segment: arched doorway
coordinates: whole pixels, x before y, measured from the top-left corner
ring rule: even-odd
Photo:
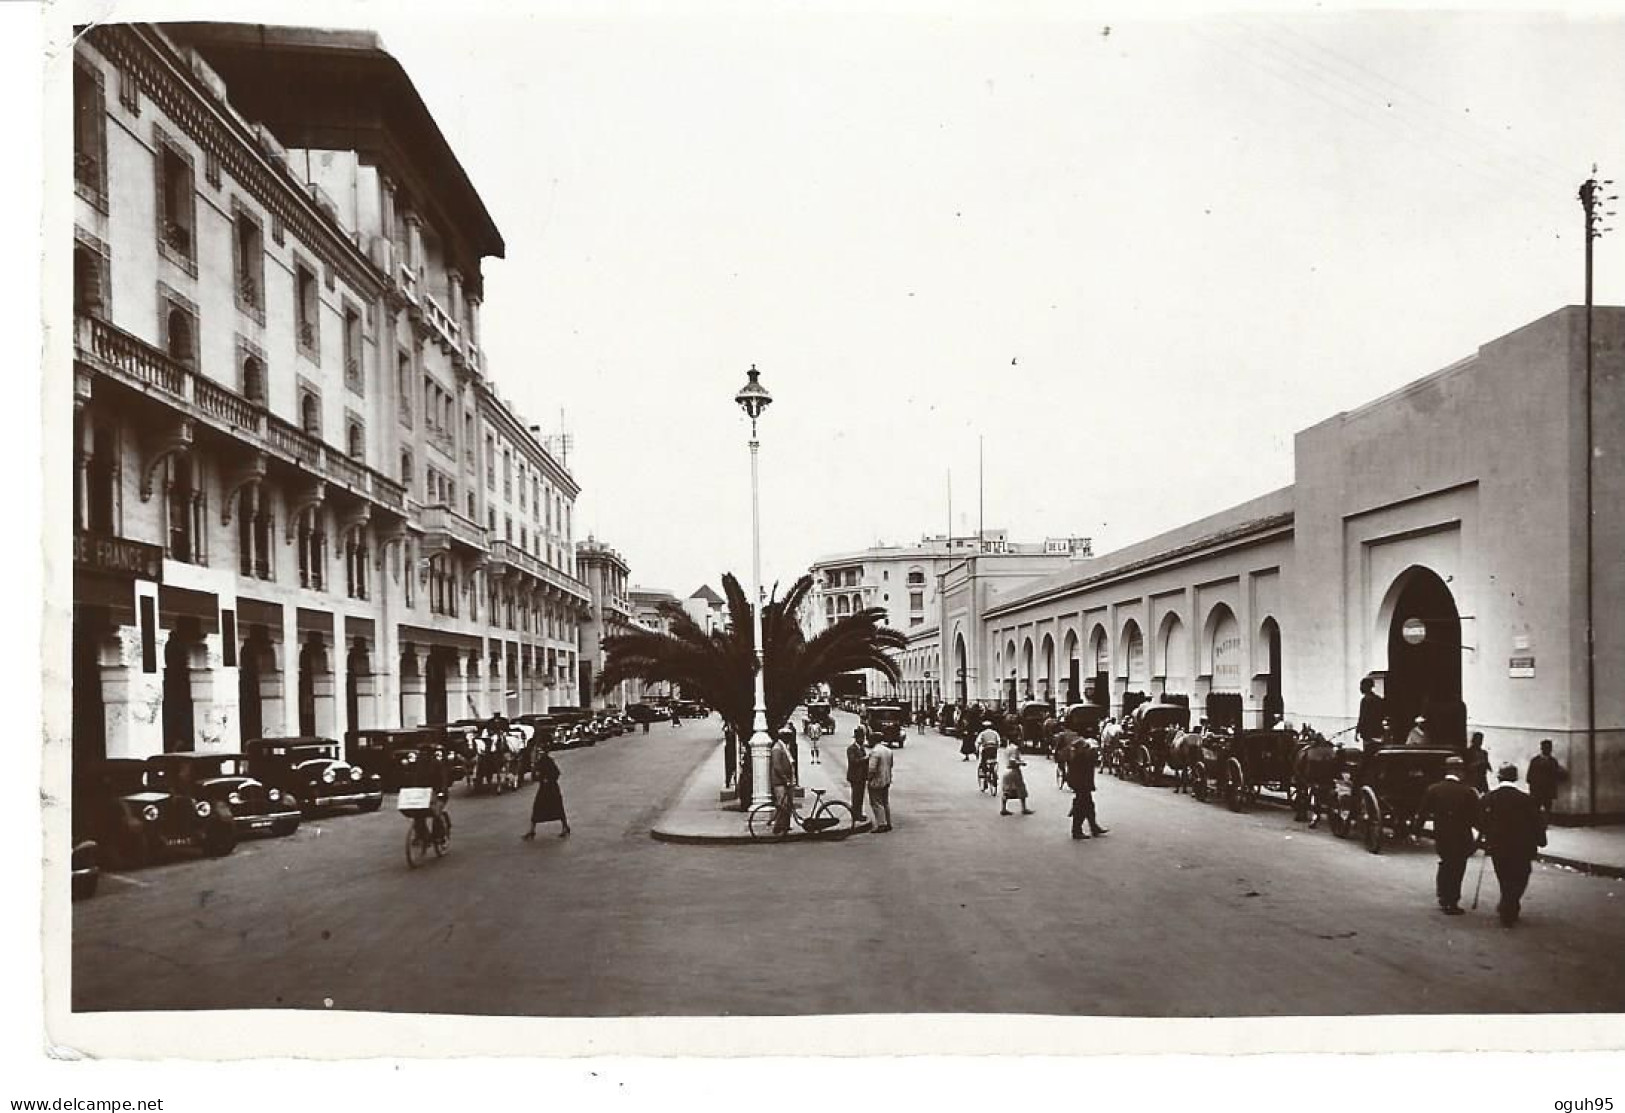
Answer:
[[[163,684],[163,752],[194,749],[195,719],[192,679],[194,648],[200,640],[195,619],[182,619],[169,633],[165,648]]]
[[[1162,687],[1163,693],[1168,695],[1181,694],[1188,696],[1190,691],[1189,662],[1190,658],[1190,641],[1185,625],[1177,614],[1169,613],[1164,618],[1159,634],[1157,650],[1158,654],[1158,672],[1163,682]]]
[[[1137,621],[1130,619],[1124,626],[1120,642],[1121,647],[1118,674],[1125,686],[1122,702],[1122,711],[1125,715],[1150,697],[1144,692],[1148,684],[1149,673],[1144,638]]]
[[[1261,627],[1260,638],[1265,656],[1264,689],[1262,701],[1264,724],[1271,725],[1284,718],[1284,700],[1282,684],[1282,652],[1281,635],[1278,622],[1272,617],[1266,619]]]
[[[1052,636],[1045,634],[1040,655],[1042,671],[1041,675],[1042,685],[1038,698],[1053,704],[1055,697],[1055,665],[1056,661],[1055,644]]]
[[[1424,716],[1429,720],[1428,731],[1431,740],[1461,746],[1465,741],[1466,710],[1462,700],[1461,637],[1461,616],[1449,587],[1434,571],[1415,565],[1399,576],[1389,593],[1391,604],[1386,632],[1388,660],[1385,694],[1390,718],[1401,735],[1415,717]]]
[[[1231,608],[1222,602],[1212,608],[1205,622],[1198,669],[1210,679],[1204,710],[1210,725],[1219,728],[1240,730],[1244,724],[1243,665],[1243,643],[1239,625]]]
[[[355,638],[346,658],[346,679],[345,688],[346,722],[351,730],[360,729],[364,726],[360,713],[362,689],[365,684],[369,697],[371,693],[371,675],[370,654],[365,638]]]
[[[298,731],[300,736],[313,736],[317,734],[316,707],[318,674],[326,673],[326,662],[325,651],[318,640],[311,640],[301,647],[298,665],[298,682],[297,705]]]
[[[1076,631],[1069,630],[1064,640],[1063,650],[1066,661],[1066,683],[1064,697],[1066,704],[1075,704],[1081,702],[1081,663],[1079,659],[1079,647]]]
[[[967,660],[967,654],[966,645],[962,634],[956,632],[953,656],[956,700],[962,706],[968,703]]]

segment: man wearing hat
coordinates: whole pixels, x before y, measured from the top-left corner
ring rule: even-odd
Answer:
[[[1405,742],[1405,746],[1418,747],[1424,747],[1430,745],[1427,730],[1427,719],[1422,716],[1417,716]]]
[[[1483,844],[1493,863],[1501,894],[1498,909],[1502,926],[1510,928],[1519,918],[1522,897],[1529,882],[1533,860],[1546,841],[1544,824],[1537,803],[1517,785],[1518,770],[1514,764],[1505,764],[1498,771],[1498,784],[1482,801],[1479,826]]]
[[[795,764],[789,747],[795,736],[793,728],[785,727],[780,730],[770,753],[770,784],[776,808],[773,829],[775,834],[786,834],[789,829],[791,814],[791,804],[795,775]]]
[[[868,788],[871,809],[875,818],[874,832],[880,833],[892,831],[892,818],[889,803],[889,790],[892,783],[894,758],[891,747],[876,738],[871,738],[868,762]]]
[[[854,728],[852,743],[846,748],[846,778],[850,789],[852,806],[856,821],[864,821],[866,817],[863,812],[864,800],[868,782],[868,753],[865,743],[867,732],[861,725]]]
[[[1441,910],[1448,915],[1461,915],[1464,911],[1460,906],[1461,886],[1467,862],[1476,849],[1474,830],[1479,820],[1479,796],[1461,780],[1466,766],[1462,758],[1453,756],[1446,759],[1444,779],[1430,786],[1424,795],[1418,818],[1419,823],[1431,818],[1433,822],[1434,842],[1439,861],[1436,878],[1436,895]]]

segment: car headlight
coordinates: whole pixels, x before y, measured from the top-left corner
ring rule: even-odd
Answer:
[[[228,802],[233,805],[240,805],[242,801],[241,795],[237,792],[231,792],[228,796]]]
[[[141,814],[144,820],[151,822],[156,821],[159,817],[160,812],[156,805],[148,804],[143,809]]]
[[[361,779],[362,771],[356,767],[351,767],[349,774],[351,780],[353,781]]]
[[[207,818],[212,812],[212,806],[206,801],[198,801],[195,806],[196,815],[200,818]]]
[[[278,802],[282,799],[282,795],[280,791],[273,788],[268,791],[268,799],[272,802]]]
[[[334,783],[336,779],[336,775],[333,769],[329,768],[322,772],[321,778],[324,783],[330,784]]]
[[[418,759],[418,754],[411,752],[404,755],[403,762],[405,764],[415,763]]]

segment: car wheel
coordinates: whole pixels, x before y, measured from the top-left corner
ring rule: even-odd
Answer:
[[[358,809],[363,813],[367,813],[376,812],[381,807],[382,801],[381,797],[377,799],[371,799],[361,802]]]
[[[227,824],[218,824],[205,831],[201,845],[204,854],[210,857],[223,857],[233,852],[238,841],[234,827]]]
[[[99,871],[97,872],[73,877],[71,887],[71,898],[76,901],[89,899],[95,895],[99,882]]]

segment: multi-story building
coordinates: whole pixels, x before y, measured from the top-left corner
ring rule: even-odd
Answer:
[[[699,627],[708,633],[727,628],[729,624],[729,616],[726,602],[721,595],[707,585],[702,584],[682,604],[684,609]]]
[[[495,392],[478,340],[482,258],[503,253],[501,236],[405,73],[372,34],[226,25],[98,24],[74,41],[75,574],[73,591],[75,754],[84,757],[237,746],[247,736],[290,733],[340,735],[347,729],[543,707],[575,691],[576,632],[591,595],[573,573],[568,525],[577,485]],[[523,479],[499,498],[490,477],[499,452]]]
[[[800,615],[809,637],[835,624],[841,618],[874,606],[887,612],[885,623],[911,636],[935,620],[941,575],[978,552],[987,567],[996,568],[999,579],[1038,577],[1087,563],[1093,549],[1089,538],[1053,538],[1040,542],[1010,542],[1004,529],[986,529],[980,536],[925,536],[914,546],[882,546],[820,558],[809,567],[815,582]],[[864,678],[867,693],[911,697],[916,688],[922,694],[924,676],[910,677],[909,685],[895,685],[871,670]]]
[[[603,640],[635,630],[636,611],[629,593],[629,565],[617,550],[590,537],[577,548],[576,556],[581,575],[588,587],[591,597],[590,607],[581,628],[579,674],[581,706],[618,706],[624,708],[642,698],[642,685],[624,680],[613,693],[598,694],[594,689],[594,680],[604,669]]]

